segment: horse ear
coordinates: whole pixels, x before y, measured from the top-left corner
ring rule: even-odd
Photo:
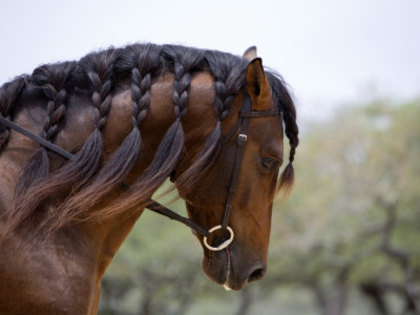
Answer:
[[[243,57],[249,61],[251,61],[257,58],[257,50],[256,46],[251,46],[244,52]]]
[[[260,58],[256,58],[249,63],[246,73],[246,87],[249,95],[252,101],[252,106],[254,110],[266,110],[271,109],[273,105],[271,99],[272,95],[270,86],[266,76],[262,65],[262,61]]]

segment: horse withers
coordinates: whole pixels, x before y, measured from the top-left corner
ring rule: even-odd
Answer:
[[[227,288],[238,290],[251,281],[260,279],[265,273],[271,221],[272,202],[279,188],[290,189],[293,181],[293,160],[298,141],[295,107],[283,80],[277,75],[264,69],[255,49],[250,47],[242,58],[221,52],[169,45],[138,44],[89,54],[77,62],[67,62],[41,66],[30,75],[22,75],[0,88],[0,109],[2,121],[0,127],[0,312],[10,314],[47,314],[51,313],[92,314],[97,312],[101,279],[111,260],[145,207],[152,208],[151,196],[168,177],[172,180],[181,198],[185,200],[190,220],[186,219],[195,230],[204,252],[203,269],[209,277]],[[283,124],[290,146],[289,161],[278,180],[279,169],[283,161]]]

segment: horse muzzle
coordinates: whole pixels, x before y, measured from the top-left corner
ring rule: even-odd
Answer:
[[[241,255],[233,248],[228,248],[217,252],[205,251],[204,257],[202,263],[202,269],[210,279],[224,286],[228,290],[240,290],[250,282],[260,280],[265,275],[266,269],[266,262],[252,257],[251,259],[245,255]]]

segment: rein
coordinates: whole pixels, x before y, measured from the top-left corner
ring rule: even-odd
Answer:
[[[11,121],[5,118],[0,114],[0,123],[26,136],[31,139],[50,150],[65,158],[69,160],[75,160],[75,155],[67,151],[51,142],[44,139],[38,136],[23,128]],[[183,217],[154,200],[150,199],[145,207],[150,210],[165,216],[169,218],[180,222],[186,225],[200,234],[204,236],[208,236],[209,232],[204,228],[193,221],[187,218]],[[121,187],[125,190],[129,190],[130,186],[124,183],[122,183]]]
[[[228,247],[232,242],[234,237],[234,233],[232,229],[228,224],[231,211],[232,211],[234,198],[236,190],[244,152],[245,145],[248,139],[249,118],[253,118],[266,117],[280,115],[279,109],[264,111],[253,111],[251,101],[247,92],[245,92],[245,97],[242,109],[239,113],[239,118],[236,123],[223,139],[226,143],[235,133],[240,127],[240,131],[237,138],[234,164],[230,179],[228,195],[225,207],[225,210],[221,224],[211,228],[208,230],[202,226],[188,218],[184,217],[164,206],[158,202],[152,199],[147,200],[146,208],[157,213],[184,224],[196,232],[203,236],[203,243],[210,251],[219,251]],[[0,123],[28,137],[48,149],[69,160],[75,160],[75,155],[21,127],[6,118],[0,112]],[[227,230],[229,233],[229,238],[217,246],[212,246],[208,244],[208,238],[213,232],[219,230]],[[126,190],[130,189],[129,185],[122,183],[122,188]]]

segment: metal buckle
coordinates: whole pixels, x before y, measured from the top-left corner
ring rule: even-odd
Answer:
[[[206,247],[207,248],[212,251],[219,251],[226,248],[227,247],[232,243],[234,237],[234,233],[232,229],[228,226],[225,228],[228,230],[230,234],[230,238],[219,245],[215,247],[212,246],[208,244],[207,240],[207,236],[206,235],[203,239],[203,242]],[[222,225],[218,225],[208,230],[209,234],[217,230],[222,229]]]
[[[244,145],[247,141],[247,135],[245,134],[239,134],[238,137],[238,144],[240,145]]]

